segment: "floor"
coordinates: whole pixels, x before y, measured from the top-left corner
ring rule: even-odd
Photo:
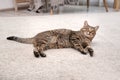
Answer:
[[[28,14],[25,13],[29,13],[25,10],[21,11],[15,15],[13,11],[3,12],[0,13],[0,45],[1,43],[0,50],[0,80],[120,80],[120,46],[119,48],[120,42],[120,12],[116,12],[110,8],[110,12],[106,13],[104,9],[105,8],[97,8],[91,7],[89,12],[88,12],[84,9],[79,9],[83,12],[71,10],[61,12],[59,15],[55,14],[56,15],[49,15],[49,13],[43,14],[37,14],[33,12],[32,12]],[[82,27],[85,20],[87,20],[89,24],[89,25],[94,26],[99,25],[100,27],[91,45],[92,45],[93,48],[95,52],[93,57],[88,56],[90,55],[83,55],[77,51],[69,48],[67,49],[53,49],[45,51],[48,57],[44,58],[35,58],[33,54],[33,46],[31,45],[18,43],[16,42],[6,40],[6,37],[11,36],[28,37],[32,37],[38,33],[41,32],[48,30],[54,29],[65,28],[74,30],[78,30]],[[74,11],[73,13],[71,12]]]

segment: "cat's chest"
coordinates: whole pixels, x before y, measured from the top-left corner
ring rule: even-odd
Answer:
[[[71,42],[75,43],[76,45],[76,43],[79,44],[86,42],[84,43],[90,43],[90,41],[84,34],[79,31],[74,31],[76,32],[73,32],[70,38]]]

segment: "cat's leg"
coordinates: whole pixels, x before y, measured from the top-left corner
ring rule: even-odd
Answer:
[[[42,57],[46,57],[46,54],[42,52],[39,52],[40,56]]]
[[[43,51],[39,50],[39,53],[41,57],[46,57],[46,55],[47,54],[43,53]]]
[[[92,46],[87,46],[86,48],[88,51],[91,57],[93,57],[94,51],[91,47]]]
[[[33,50],[34,56],[38,58],[39,57],[39,53],[37,49],[35,49]]]
[[[41,57],[46,57],[46,55],[43,51],[45,50],[45,44],[41,44],[43,45],[37,47],[37,49]]]
[[[84,49],[88,52],[89,52],[89,53],[92,58],[94,51],[91,47],[89,42],[83,42],[82,45]]]
[[[35,0],[35,11],[36,13],[40,13],[44,6],[44,4],[42,0]]]
[[[74,47],[72,47],[79,51],[83,54],[86,55],[87,53],[86,49],[83,48],[82,45],[74,45]]]
[[[36,13],[40,13],[41,11],[44,7],[45,6],[40,6],[36,11]]]
[[[34,52],[35,57],[39,57],[39,56],[43,57],[47,57],[45,56],[47,55],[42,52],[45,50],[45,44],[39,44],[36,42],[34,42],[34,46],[35,48],[33,52]]]
[[[29,8],[26,10],[31,11],[34,9],[35,5],[34,4],[34,0],[28,0],[30,1]]]
[[[86,49],[84,49],[80,44],[79,47],[77,50],[81,52],[82,54],[86,55],[87,53]]]
[[[45,57],[47,56],[45,55],[47,54],[43,53],[43,49],[41,48],[36,48],[38,49],[34,49],[33,54],[34,52],[35,57],[40,57],[38,56]]]
[[[88,47],[88,51],[91,57],[93,57],[94,51],[89,45]]]
[[[86,48],[85,50],[83,45],[82,47],[82,44],[79,42],[80,41],[75,38],[77,37],[71,37],[70,41],[71,40],[70,42],[72,43],[72,47],[77,50],[81,52],[83,54],[87,54]]]

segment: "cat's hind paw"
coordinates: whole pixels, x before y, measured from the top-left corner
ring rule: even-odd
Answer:
[[[38,58],[39,57],[39,53],[35,51],[33,52],[35,57]]]
[[[46,54],[42,53],[40,53],[41,58],[42,57],[46,57]]]

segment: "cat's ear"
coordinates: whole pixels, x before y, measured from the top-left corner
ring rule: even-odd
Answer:
[[[96,26],[95,28],[96,32],[99,28],[99,26]]]
[[[88,26],[88,22],[86,21],[84,21],[84,27],[87,27]]]

